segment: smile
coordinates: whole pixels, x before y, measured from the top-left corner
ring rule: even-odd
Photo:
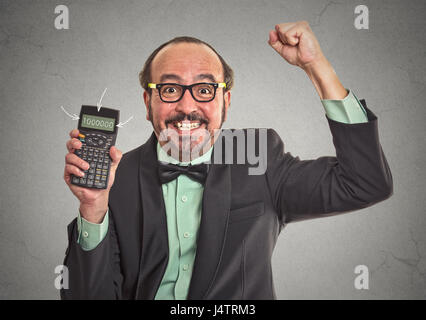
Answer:
[[[192,121],[194,122],[188,121],[178,121],[173,123],[174,127],[180,130],[185,131],[195,129],[201,126],[201,123],[198,121]]]

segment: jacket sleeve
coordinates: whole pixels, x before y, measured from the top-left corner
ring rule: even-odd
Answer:
[[[377,118],[365,105],[365,101],[361,100],[367,113],[368,123],[349,124],[328,120],[336,152],[336,157],[321,157],[315,160],[308,160],[302,161],[297,157],[285,152],[283,142],[274,130],[268,130],[268,165],[266,176],[275,207],[283,224],[291,222],[333,215],[367,207],[387,198],[393,193],[393,183],[391,173],[379,141]]]
[[[77,241],[78,237],[77,226],[77,218],[72,221],[68,226],[68,240],[69,242],[64,261],[64,265],[68,268],[68,289],[63,288],[60,293],[61,299],[65,300],[72,299],[121,299],[122,275],[120,269],[120,253],[114,226],[112,214],[109,219],[108,231],[106,235],[96,248],[88,251],[83,250]]]

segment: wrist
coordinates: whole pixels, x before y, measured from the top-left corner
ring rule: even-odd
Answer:
[[[89,222],[99,224],[102,222],[108,209],[108,206],[102,205],[84,204],[80,204],[80,209],[79,207],[81,217],[82,217]]]
[[[317,92],[321,99],[328,99],[339,100],[344,98],[347,96],[347,92],[341,83],[330,62],[323,56],[303,66],[302,68],[310,79],[314,86]]]
[[[308,76],[311,75],[316,75],[322,72],[332,70],[331,64],[329,62],[323,54],[320,55],[320,56],[312,61],[305,64],[300,67],[306,72]]]

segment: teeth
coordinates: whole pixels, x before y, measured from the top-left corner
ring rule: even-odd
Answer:
[[[182,130],[190,130],[196,128],[198,128],[200,125],[200,123],[181,122],[177,122],[176,124],[177,128],[181,129]]]

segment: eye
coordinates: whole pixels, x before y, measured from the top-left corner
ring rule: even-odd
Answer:
[[[175,87],[166,87],[164,91],[167,93],[172,94],[170,93],[175,93],[177,91]]]
[[[173,97],[180,94],[181,91],[179,87],[175,85],[164,85],[161,90],[161,94],[165,96]]]
[[[210,92],[210,90],[206,88],[202,88],[201,90],[200,88],[200,93],[203,94],[209,94]]]
[[[213,91],[212,90],[210,87],[211,86],[203,86],[199,88],[198,89],[198,93],[201,95],[211,95]]]

